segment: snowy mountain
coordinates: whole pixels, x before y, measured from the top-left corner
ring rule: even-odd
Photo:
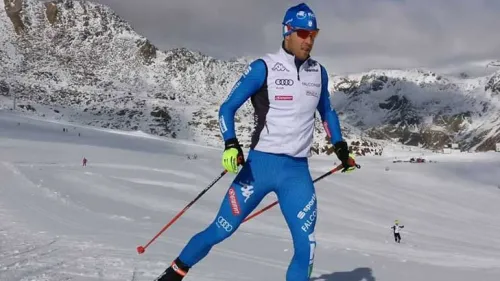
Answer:
[[[19,107],[50,117],[103,127],[136,130],[158,135],[194,140],[204,144],[221,147],[221,140],[217,120],[218,109],[249,61],[244,58],[227,61],[217,60],[203,54],[185,49],[160,51],[145,38],[134,32],[130,25],[105,6],[91,2],[66,0],[41,3],[36,0],[7,0],[6,13],[1,13],[0,20],[2,50],[0,57],[3,67],[0,71],[0,87],[2,95],[7,98],[2,105],[9,108],[15,95]],[[236,114],[236,128],[242,144],[248,146],[250,142],[250,133],[253,126],[253,109],[248,101]],[[376,144],[370,141],[356,138],[356,129],[347,127],[345,132],[348,139],[361,141],[359,148],[372,149]],[[322,153],[327,150],[325,134],[318,121],[318,137],[315,146],[317,152]]]
[[[37,0],[5,0],[5,13],[0,13],[0,95],[2,107],[12,107],[14,97],[19,109],[38,115],[102,127],[141,131],[157,135],[192,140],[205,144],[220,147],[221,139],[217,123],[218,108],[248,63],[248,57],[224,61],[185,49],[159,50],[110,9],[100,4],[84,1],[62,0],[43,3]],[[369,73],[344,77],[332,76],[330,85],[333,93],[332,104],[343,117],[344,134],[356,152],[379,153],[386,142],[378,139],[435,147],[455,139],[460,141],[465,148],[490,149],[498,139],[498,111],[499,73],[481,78],[448,78],[422,71],[391,71],[375,70]],[[237,113],[236,120],[237,133],[242,143],[248,147],[253,124],[253,109],[248,101]],[[321,124],[318,119],[314,149],[318,153],[330,153]]]
[[[484,77],[470,78],[464,73],[459,77],[445,77],[430,71],[420,70],[374,70],[367,73],[345,77],[335,77],[333,84],[337,93],[333,99],[333,103],[341,109],[350,123],[364,130],[370,137],[393,139],[408,145],[418,145],[429,148],[440,148],[449,143],[458,142],[463,150],[477,150],[482,151],[494,149],[495,143],[500,141],[500,70]],[[494,66],[493,62],[488,66]]]

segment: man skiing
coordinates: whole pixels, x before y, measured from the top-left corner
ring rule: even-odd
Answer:
[[[178,256],[156,281],[181,281],[190,269],[207,255],[213,246],[221,242],[233,234],[238,228],[243,220],[253,211],[268,193],[275,192],[283,215],[291,232],[294,248],[294,254],[286,274],[286,281],[308,281],[312,270],[316,243],[314,232],[317,215],[316,195],[308,164],[313,137],[315,114],[317,109],[337,156],[344,166],[342,172],[353,170],[357,164],[350,157],[347,143],[343,140],[337,113],[331,108],[328,89],[328,75],[324,67],[310,57],[314,42],[319,31],[314,13],[305,3],[287,9],[283,22],[283,39],[281,49],[276,53],[266,55],[252,62],[244,73],[236,83],[228,97],[220,107],[219,114],[219,125],[225,144],[222,160],[222,165],[228,172],[237,173],[222,202],[219,211],[214,220],[207,228],[193,236]],[[253,104],[256,126],[252,136],[250,149],[246,160],[235,133],[234,117],[236,112],[249,98]],[[238,174],[238,165],[244,166]]]
[[[404,229],[404,225],[399,225],[399,221],[397,220],[396,219],[395,224],[391,228],[393,231],[395,242],[400,243],[401,239],[401,237],[400,232],[403,227]]]

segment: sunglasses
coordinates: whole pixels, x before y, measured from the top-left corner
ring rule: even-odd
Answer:
[[[309,37],[311,37],[313,39],[315,39],[317,36],[319,32],[319,30],[313,30],[297,29],[289,28],[294,32],[296,32],[298,37],[302,39],[306,39]]]

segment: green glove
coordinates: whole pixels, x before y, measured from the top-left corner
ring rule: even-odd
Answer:
[[[355,155],[351,153],[350,152],[348,161],[350,165],[348,168],[343,170],[342,172],[345,173],[349,173],[356,169],[356,168],[360,168],[360,165],[356,164],[355,161]]]
[[[222,161],[222,165],[226,171],[233,173],[237,173],[238,171],[238,165],[244,163],[244,158],[243,153],[241,147],[236,139],[230,139],[225,142],[225,149],[223,153]]]
[[[337,156],[342,163],[343,165],[342,173],[351,172],[356,168],[360,169],[360,165],[356,164],[355,160],[355,156],[354,154],[349,152],[348,146],[346,142],[344,141],[340,141],[334,144],[334,150]]]

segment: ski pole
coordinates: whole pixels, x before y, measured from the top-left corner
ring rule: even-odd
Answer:
[[[227,170],[224,170],[218,177],[207,186],[204,190],[200,192],[196,198],[194,199],[188,204],[169,222],[144,246],[138,246],[136,251],[140,254],[144,253],[146,248],[155,240],[167,229],[188,209],[201,197],[213,186],[227,173]]]
[[[246,220],[242,221],[245,222],[257,216],[278,204],[278,201],[276,201],[272,203],[258,211],[251,215],[244,219]],[[313,183],[317,182],[334,173],[342,169],[343,167],[343,165],[341,164],[339,165],[333,169],[325,173],[319,177],[314,180]],[[360,168],[360,165],[356,164],[356,168]]]

